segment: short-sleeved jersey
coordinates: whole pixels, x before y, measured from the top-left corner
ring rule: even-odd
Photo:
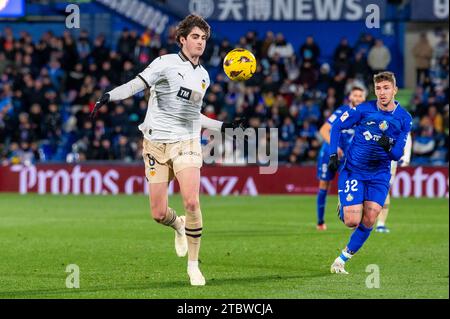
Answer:
[[[353,138],[354,134],[354,129],[352,128],[348,128],[350,129],[345,129],[341,131],[339,142],[338,146],[344,151],[344,155],[346,153],[349,146]],[[348,105],[343,105],[336,109],[331,116],[327,119],[327,123],[331,124],[332,126],[336,119],[340,117],[343,113],[353,108]],[[328,143],[324,142],[324,147],[326,148],[330,147]]]
[[[210,84],[208,72],[200,65],[193,65],[181,52],[177,54],[169,54],[158,57],[142,72],[138,76],[150,90],[150,97],[148,103],[148,107],[144,122],[138,126],[146,139],[161,142],[173,142],[200,137],[200,114],[204,96]]]
[[[335,153],[337,149],[337,141],[339,133],[342,129],[354,127],[355,133],[351,144],[346,154],[346,161],[344,166],[351,171],[361,174],[371,174],[390,171],[391,160],[398,161],[403,154],[404,147],[409,133],[411,129],[412,121],[411,115],[396,102],[396,108],[392,111],[384,111],[378,108],[376,101],[369,101],[359,105],[354,109],[344,112],[333,125],[331,134],[330,153]],[[392,149],[387,153],[377,142],[383,134],[389,138]]]

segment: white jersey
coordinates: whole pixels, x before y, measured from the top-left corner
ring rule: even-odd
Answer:
[[[210,84],[209,73],[199,64],[194,66],[181,52],[177,54],[168,54],[157,58],[142,72],[137,77],[141,79],[150,90],[150,97],[148,103],[148,107],[144,122],[138,126],[146,139],[159,142],[170,143],[200,137],[201,124],[200,121],[200,113],[203,102],[203,98]]]

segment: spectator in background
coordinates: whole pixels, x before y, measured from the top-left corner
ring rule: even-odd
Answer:
[[[116,144],[113,148],[113,155],[115,159],[122,159],[126,162],[129,162],[134,160],[134,153],[132,148],[127,137],[123,135],[120,135]]]
[[[260,54],[261,58],[265,58],[268,57],[268,53],[270,46],[274,43],[275,39],[274,33],[271,31],[267,31],[266,34],[266,36],[261,45]]]
[[[340,73],[338,72],[343,71],[346,73],[349,73],[350,66],[352,62],[353,53],[353,49],[349,46],[348,39],[346,38],[342,38],[337,48],[335,49],[333,58],[334,60],[334,68],[336,73]]]
[[[449,33],[441,32],[439,42],[437,43],[436,44],[434,48],[434,56],[437,61],[439,61],[446,53],[448,56],[449,45],[448,38],[447,40],[448,34]]]
[[[425,78],[429,76],[429,73],[431,65],[431,61],[433,54],[433,50],[428,40],[426,33],[421,33],[419,38],[412,51],[416,64],[416,83],[421,84],[424,82]]]
[[[428,109],[428,113],[427,115],[436,133],[442,133],[444,128],[443,123],[443,118],[442,116],[438,111],[435,105],[430,105]]]
[[[372,35],[368,33],[362,33],[359,38],[356,44],[355,45],[355,52],[361,52],[363,55],[366,59],[368,55],[370,50],[373,46],[375,43],[375,41]]]
[[[368,64],[372,70],[372,73],[375,74],[386,70],[391,60],[391,55],[389,49],[386,47],[381,39],[377,39],[374,46],[370,50],[368,56]]]
[[[319,57],[320,57],[320,50],[319,46],[315,43],[313,36],[308,36],[305,43],[300,47],[300,57],[302,61],[303,64],[307,62],[309,62],[312,66],[314,68],[317,66]]]
[[[435,132],[432,121],[429,117],[425,116],[420,122],[420,126],[417,134],[414,139],[413,146],[413,157],[416,157],[415,161],[423,164],[427,162],[427,157],[430,157],[433,153],[435,149],[436,145],[435,136]]]
[[[284,37],[283,34],[279,33],[276,36],[275,40],[270,46],[268,50],[268,57],[272,59],[273,59],[276,54],[281,58],[284,59],[290,58],[294,53],[294,51],[291,43],[287,42]]]
[[[60,36],[46,31],[35,44],[26,32],[21,33],[19,38],[15,39],[11,29],[6,29],[0,36],[0,116],[0,158],[8,163],[11,159],[22,160],[16,155],[33,153],[36,160],[46,161],[60,158],[78,162],[87,159],[139,160],[141,156],[138,142],[142,137],[135,125],[142,121],[147,111],[148,90],[119,104],[111,103],[100,110],[95,124],[88,117],[95,102],[108,86],[128,80],[160,54],[179,52],[175,39],[175,28],[169,27],[168,38],[162,39],[152,30],[147,30],[138,37],[136,32],[128,30],[128,35],[116,43],[121,45],[113,50],[106,46],[104,36],[100,35],[91,43],[88,32],[82,29],[76,41],[67,33]],[[372,82],[367,56],[375,40],[367,33],[355,44],[354,57],[351,44],[343,38],[334,51],[332,68],[326,63],[319,68],[321,51],[311,36],[301,47],[298,59],[281,34],[276,37],[270,31],[260,40],[254,32],[242,33],[241,44],[252,48],[258,62],[257,72],[250,80],[240,83],[229,81],[219,67],[223,58],[236,44],[226,40],[220,42],[213,38],[210,40],[211,54],[204,67],[214,70],[211,83],[203,112],[209,117],[230,121],[243,116],[248,117],[252,127],[276,127],[286,140],[280,142],[280,162],[303,163],[314,160],[320,142],[315,135],[316,130],[338,105],[343,103],[346,88],[356,81],[364,81],[366,86]],[[416,130],[418,153],[428,142],[426,123],[431,125],[435,151],[417,157],[427,163],[441,163],[433,158],[448,158],[448,100],[448,43],[444,35],[433,53],[436,58],[433,69],[417,89],[412,101],[415,122],[425,122]],[[37,152],[38,145],[51,148],[49,153],[44,148]],[[273,49],[268,58],[269,48]]]
[[[350,77],[357,79],[365,83],[369,83],[371,82],[371,78],[370,77],[371,73],[370,68],[367,62],[367,60],[362,51],[358,51],[360,52],[357,52],[351,64],[349,74]]]
[[[76,47],[78,55],[81,60],[81,61],[78,62],[88,62],[86,61],[91,52],[91,46],[89,38],[89,34],[87,30],[81,30]]]

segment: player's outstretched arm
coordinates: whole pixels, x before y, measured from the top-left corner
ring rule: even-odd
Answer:
[[[102,106],[110,102],[123,100],[134,95],[135,94],[141,91],[145,88],[145,84],[140,78],[136,77],[136,78],[108,92],[104,93],[100,99],[96,103],[90,115],[91,119],[95,118],[98,111]]]
[[[154,60],[145,70],[138,74],[135,78],[120,86],[104,94],[97,102],[91,114],[91,118],[95,118],[98,111],[103,105],[109,102],[123,100],[128,98],[145,89],[145,88],[149,88],[157,82],[163,76],[164,72],[163,72],[165,65],[163,59],[160,57]]]

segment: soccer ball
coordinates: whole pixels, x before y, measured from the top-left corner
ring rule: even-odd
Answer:
[[[229,78],[234,81],[243,81],[247,80],[252,77],[256,70],[256,60],[254,55],[249,51],[245,49],[241,48],[236,48],[228,53],[225,57],[223,63],[223,67],[224,71]]]

